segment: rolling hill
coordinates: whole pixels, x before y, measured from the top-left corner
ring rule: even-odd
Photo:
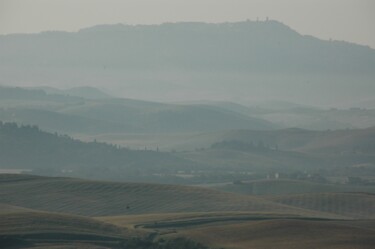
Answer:
[[[150,133],[181,132],[196,132],[232,129],[251,129],[260,130],[277,128],[277,126],[265,120],[244,115],[217,107],[205,105],[187,105],[169,104],[128,99],[96,97],[86,98],[69,95],[63,92],[58,94],[48,94],[42,89],[30,89],[6,87],[0,87],[0,121],[15,122],[40,126],[43,129],[51,131],[66,132],[73,134],[131,133]],[[73,88],[80,92],[86,88]]]
[[[52,132],[59,132],[75,134],[94,134],[110,132],[114,132],[121,133],[126,131],[131,133],[140,130],[128,124],[124,124],[78,116],[78,115],[67,114],[49,110],[45,110],[33,107],[12,107],[8,108],[0,108],[0,120],[4,121],[20,123],[21,124],[28,124],[37,125],[47,131]]]
[[[37,234],[48,234],[53,235],[54,233],[57,238],[59,234],[65,234],[78,235],[93,235],[107,237],[105,236],[119,237],[126,234],[125,230],[120,229],[115,226],[108,223],[100,222],[96,220],[80,216],[69,215],[53,213],[32,211],[26,212],[16,212],[5,214],[4,215],[1,210],[0,215],[2,222],[0,226],[0,232],[1,236],[9,236],[15,234],[19,236],[21,235],[26,236],[37,236]]]
[[[49,175],[78,176],[98,179],[112,179],[137,181],[168,181],[168,177],[159,176],[156,174],[164,174],[176,172],[180,170],[189,168],[193,169],[199,166],[195,163],[190,161],[176,156],[171,153],[157,151],[157,147],[153,150],[141,149],[143,150],[132,150],[94,141],[92,142],[84,142],[68,137],[70,136],[49,133],[41,131],[37,126],[19,126],[14,123],[0,123],[0,168],[5,169],[20,169],[32,171],[34,173]]]
[[[266,180],[255,180],[251,181],[243,182],[236,184],[231,183],[214,186],[214,188],[225,191],[243,194],[258,195],[279,195],[296,194],[317,193],[350,192],[360,192],[375,193],[375,186],[352,185],[336,184],[331,184],[306,180],[277,179],[268,179]]]
[[[23,207],[38,210],[90,216],[106,216],[138,214],[189,212],[243,211],[251,212],[272,212],[282,214],[289,214],[320,217],[336,217],[327,214],[296,208],[272,202],[261,198],[217,191],[205,188],[182,186],[132,183],[117,183],[81,180],[68,178],[28,177],[24,175],[0,175],[1,199],[3,204]]]
[[[248,142],[252,142],[261,141],[266,144],[271,145],[277,145],[279,149],[315,153],[351,153],[357,150],[363,153],[373,154],[375,128],[373,127],[363,129],[353,129],[318,131],[314,131],[295,128],[286,129],[275,131],[248,131],[244,130],[227,132],[226,134],[222,135],[221,139],[226,141],[237,140]]]
[[[369,103],[368,105],[358,105],[355,103],[348,103],[340,108],[322,108],[317,106],[311,106],[293,103],[286,101],[256,101],[245,106],[232,102],[222,102],[206,101],[205,104],[215,106],[249,116],[255,117],[266,120],[285,128],[296,127],[308,130],[319,130],[323,131],[327,130],[348,129],[361,129],[368,128],[374,125],[375,121],[375,105]]]
[[[279,203],[302,208],[345,216],[349,216],[358,219],[375,219],[375,195],[366,193],[311,193],[309,194],[304,194],[290,195],[268,198],[278,203]]]
[[[159,248],[208,248],[204,246],[240,249],[245,248],[298,248],[304,244],[308,248],[357,248],[364,249],[371,248],[374,241],[374,196],[369,194],[353,193],[333,193],[290,195],[263,198],[218,191],[205,188],[156,184],[122,183],[80,180],[80,179],[1,174],[0,179],[0,194],[1,198],[0,211],[0,246],[12,246],[18,248],[109,248],[113,249],[132,248]]]
[[[273,129],[277,127],[270,122],[214,107],[202,105],[201,106],[195,105],[175,105],[141,101],[137,100],[116,99],[92,103],[88,103],[85,105],[69,107],[60,111],[64,113],[103,121],[105,120],[117,123],[128,124],[138,128],[142,132],[162,133],[169,132],[195,132],[232,129]]]
[[[220,247],[237,249],[258,248],[256,249],[277,248],[282,249],[299,248],[303,247],[309,249],[317,248],[338,249],[350,249],[355,248],[370,249],[375,242],[374,237],[374,221],[363,221],[364,224],[359,224],[347,222],[341,222],[294,220],[286,220],[272,220],[247,222],[235,224],[216,225],[182,230],[178,231],[177,234],[167,235],[171,237],[176,236],[184,236],[196,240],[213,247]]]
[[[350,130],[322,131],[313,131],[293,128],[284,130],[262,131],[238,130],[193,135],[174,145],[181,150],[179,156],[203,165],[208,165],[212,168],[223,170],[228,174],[233,170],[238,173],[233,180],[247,180],[254,179],[254,175],[266,177],[267,175],[277,173],[283,178],[299,179],[315,175],[323,178],[331,176],[346,177],[359,177],[373,182],[373,176],[375,171],[374,128]]]
[[[375,129],[374,127],[363,129],[354,129],[332,130],[320,131],[308,130],[297,128],[292,128],[273,130],[234,130],[204,133],[187,137],[176,147],[187,148],[209,148],[213,143],[228,142],[241,142],[249,144],[257,144],[261,143],[272,148],[277,147],[278,150],[318,154],[353,154],[358,153],[370,155],[374,153]]]
[[[365,177],[369,182],[374,181],[371,177],[374,170],[375,160],[373,151],[372,129],[324,132],[310,131],[295,129],[268,131],[235,130],[227,132],[221,132],[191,135],[190,139],[179,136],[181,143],[189,143],[196,146],[187,151],[177,152],[171,152],[159,151],[157,143],[150,147],[145,146],[134,150],[94,141],[90,142],[84,142],[62,135],[44,132],[34,126],[19,126],[14,123],[0,123],[0,169],[20,169],[43,175],[83,177],[93,179],[128,181],[139,181],[194,184],[225,181],[244,180],[264,178],[267,174],[278,173],[284,176],[298,179],[298,175],[311,175],[347,177]],[[216,140],[221,141],[205,148],[198,147],[202,141],[206,143]],[[351,191],[364,188],[348,187]],[[224,140],[229,137],[233,140]]]

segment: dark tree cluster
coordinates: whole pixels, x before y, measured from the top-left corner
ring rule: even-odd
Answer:
[[[15,123],[4,123],[0,122],[0,168],[7,169],[27,169],[36,174],[53,175],[60,175],[63,173],[76,177],[103,178],[119,180],[128,179],[134,179],[138,177],[142,177],[156,173],[164,172],[173,167],[187,167],[191,166],[189,161],[177,157],[169,153],[155,151],[131,150],[113,145],[94,141],[92,142],[83,142],[72,138],[66,135],[53,134],[41,131],[37,126],[22,125],[20,126]]]

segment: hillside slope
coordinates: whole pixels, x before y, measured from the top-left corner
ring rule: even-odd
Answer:
[[[172,172],[186,168],[193,168],[197,166],[196,163],[177,157],[171,153],[147,150],[131,150],[103,143],[93,142],[84,142],[70,138],[69,136],[49,133],[41,131],[38,127],[32,126],[19,126],[14,123],[0,123],[0,168],[5,169],[24,169],[41,174],[52,175],[79,176],[84,177],[105,179],[132,180],[132,181],[150,179],[155,173],[168,172]],[[155,181],[158,177],[153,178]]]
[[[78,180],[80,179],[62,178],[29,177],[21,175],[0,175],[0,191],[2,198],[2,203],[12,205],[39,210],[93,216],[109,216],[131,214],[167,213],[186,212],[244,211],[267,212],[324,217],[325,213],[311,212],[279,204],[260,198],[217,191],[205,188],[183,186],[128,183],[118,183]]]
[[[318,193],[346,192],[360,192],[375,193],[375,186],[351,185],[320,183],[307,180],[273,179],[269,179],[265,180],[255,180],[246,182],[242,182],[238,184],[230,183],[216,186],[215,188],[220,190],[237,193],[255,195],[278,195],[295,194]]]
[[[96,220],[80,216],[69,215],[53,213],[30,211],[28,212],[16,212],[5,214],[0,211],[0,216],[2,221],[0,225],[0,235],[10,235],[14,234],[19,235],[48,234],[81,234],[103,236],[111,236],[115,237],[125,234],[125,230],[120,229],[108,223],[101,222]]]
[[[288,205],[307,209],[335,214],[337,215],[348,216],[358,219],[375,219],[375,194],[359,193],[310,193],[308,194],[288,195],[276,197],[268,198],[271,200],[280,203]]]
[[[291,128],[275,130],[258,131],[254,130],[235,130],[216,132],[205,133],[198,136],[191,136],[180,143],[182,148],[186,142],[185,147],[208,147],[215,143],[226,141],[241,142],[256,145],[260,143],[270,147],[285,151],[294,151],[308,153],[331,154],[354,154],[356,153],[373,155],[375,151],[375,127],[361,129],[354,129],[332,130],[320,131],[308,130],[297,128]]]
[[[170,104],[129,99],[90,96],[86,98],[68,94],[63,91],[57,92],[59,94],[47,94],[44,90],[8,87],[0,87],[0,121],[15,122],[40,126],[41,128],[52,131],[87,134],[116,133],[141,133],[186,132],[196,132],[231,129],[251,129],[260,130],[277,128],[277,126],[267,121],[220,108],[206,105],[190,105]],[[81,93],[87,88],[72,88]]]
[[[252,248],[261,249],[276,248],[281,249],[300,248],[313,249],[317,248],[338,249],[350,249],[354,248],[363,249],[369,249],[373,247],[375,234],[374,229],[375,225],[373,221],[361,222],[369,224],[359,224],[347,222],[310,221],[296,220],[269,220],[265,221],[248,222],[230,225],[224,225],[208,226],[199,228],[180,230],[177,234],[172,236],[185,236],[214,247],[220,247],[238,249],[245,249]]]

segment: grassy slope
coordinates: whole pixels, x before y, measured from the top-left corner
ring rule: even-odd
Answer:
[[[347,222],[312,221],[294,220],[268,220],[266,221],[257,221],[228,225],[209,226],[198,228],[182,230],[177,233],[169,236],[185,236],[214,247],[222,247],[234,249],[242,249],[255,248],[259,249],[268,248],[286,249],[297,248],[304,248],[308,249],[313,248],[348,249],[358,248],[368,249],[373,248],[375,241],[375,223],[370,220],[366,226],[360,226]]]
[[[167,238],[186,237],[214,247],[237,248],[289,248],[324,248],[371,248],[374,242],[375,226],[374,221],[334,221],[312,220],[308,217],[343,218],[347,217],[362,218],[374,218],[374,196],[367,194],[309,194],[273,197],[268,200],[249,196],[221,192],[203,188],[165,185],[125,183],[114,183],[64,178],[57,178],[20,175],[0,175],[0,192],[2,204],[0,206],[0,235],[21,235],[40,239],[51,238],[57,234],[63,234],[67,240],[62,243],[40,244],[40,248],[51,248],[51,246],[76,246],[76,248],[96,248],[95,239],[105,240],[132,235],[145,235],[149,232],[157,231],[160,236]],[[95,219],[80,216],[34,211],[22,207],[94,216],[108,216]],[[130,229],[143,224],[146,228],[149,224],[151,230]],[[275,201],[298,207],[294,209],[284,205],[278,205]],[[77,245],[85,238],[89,240],[88,244]],[[152,227],[156,224],[167,224],[167,227]],[[126,210],[126,204],[131,207]]]
[[[280,179],[278,180],[259,180],[246,182],[242,184],[232,184],[220,185],[215,188],[220,190],[237,193],[243,194],[264,195],[283,195],[288,194],[311,193],[336,192],[368,192],[375,193],[375,186],[344,185],[318,183],[309,181],[297,180]]]
[[[85,234],[109,236],[122,236],[131,233],[123,229],[108,223],[87,217],[67,214],[40,211],[33,209],[0,203],[0,236],[9,235],[27,235],[49,233],[80,234]]]
[[[28,210],[16,207],[0,204],[0,248],[54,248],[65,249],[70,248],[83,249],[106,248],[117,249],[119,244],[123,241],[134,237],[145,238],[148,234],[146,232],[118,227],[112,224],[86,217],[57,213],[43,212],[32,210]],[[3,211],[3,207],[8,208]]]
[[[295,215],[266,212],[240,212],[203,212],[181,213],[170,213],[154,214],[132,215],[113,216],[101,217],[95,217],[99,220],[114,224],[119,227],[134,228],[140,227],[143,228],[160,228],[162,229],[188,227],[198,227],[205,224],[228,223],[235,223],[252,220],[284,219],[288,218],[303,219],[314,219],[312,216],[312,218]]]
[[[311,193],[309,194],[302,194],[292,195],[273,197],[269,199],[279,203],[307,209],[335,214],[360,219],[375,219],[375,194],[359,193]]]
[[[0,215],[7,214],[22,212],[29,212],[34,210],[26,208],[11,205],[0,203]]]
[[[64,178],[31,177],[12,175],[3,175],[0,179],[0,191],[3,203],[13,205],[40,210],[76,214],[90,216],[108,216],[130,214],[166,213],[175,212],[200,212],[233,211],[272,212],[304,215],[309,216],[321,216],[325,214],[314,212],[306,212],[302,209],[275,203],[261,198],[217,191],[205,188],[181,186],[131,183],[115,183]]]
[[[81,234],[103,236],[113,236],[113,237],[125,235],[125,230],[119,228],[111,224],[80,216],[34,211],[26,211],[28,212],[17,211],[19,212],[5,213],[0,212],[0,220],[1,218],[0,231],[0,235],[10,235],[15,234],[19,235],[46,234],[44,233],[53,234]]]

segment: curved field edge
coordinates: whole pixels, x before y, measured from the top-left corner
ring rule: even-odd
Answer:
[[[344,220],[338,216],[336,217],[327,217],[305,216],[290,214],[259,212],[201,212],[197,213],[180,213],[158,214],[132,215],[101,217],[96,217],[96,219],[110,223],[120,227],[133,228],[156,229],[181,228],[190,227],[195,227],[203,225],[218,224],[216,223],[224,224],[239,223],[248,221],[269,220],[289,219],[302,220]]]

